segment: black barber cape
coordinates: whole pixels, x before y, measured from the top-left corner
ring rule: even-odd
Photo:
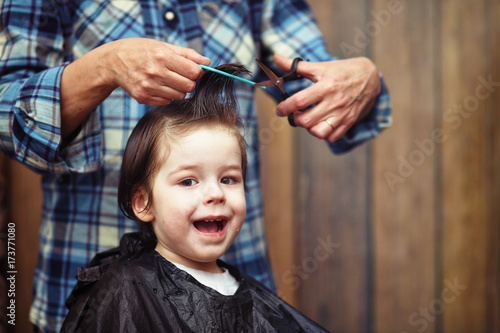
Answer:
[[[80,269],[77,277],[78,281],[66,303],[69,312],[64,322],[61,332],[222,332],[324,332],[327,331],[312,321],[282,300],[271,291],[251,277],[238,271],[238,269],[219,260],[218,265],[225,268],[241,283],[234,296],[226,296],[200,283],[185,271],[179,269],[152,249],[144,249],[137,233],[131,233],[123,236],[119,247],[97,254],[87,269]]]

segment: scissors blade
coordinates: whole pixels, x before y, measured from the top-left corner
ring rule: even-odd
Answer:
[[[257,86],[270,87],[276,87],[276,86],[274,82],[270,80],[265,80],[267,81],[262,81],[254,84]]]
[[[270,81],[269,82],[273,85],[267,85],[266,81],[258,83],[263,85],[264,86],[273,86],[278,87],[283,94],[287,94],[286,93],[283,86],[283,81],[282,79],[277,77],[269,68],[260,61],[256,58],[255,60],[261,68],[270,79]]]
[[[258,87],[263,89],[267,89],[266,88],[265,86],[261,86],[252,81],[239,77],[217,69],[200,64],[199,66],[203,69],[206,70],[210,71],[229,77],[240,81],[250,85]]]

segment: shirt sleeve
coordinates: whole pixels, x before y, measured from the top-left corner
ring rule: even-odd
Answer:
[[[264,61],[276,74],[281,72],[275,65],[272,59],[275,52],[290,58],[300,57],[304,60],[315,62],[339,60],[329,54],[322,34],[306,2],[302,0],[267,0],[262,7],[261,34],[263,47],[262,52]],[[368,115],[354,124],[341,139],[333,143],[328,144],[333,153],[338,154],[347,152],[364,142],[380,135],[383,130],[392,124],[390,97],[386,84],[381,74],[379,74],[381,81],[381,91]],[[290,95],[311,85],[311,80],[300,80],[285,83],[285,88]],[[281,101],[280,93],[275,89],[268,91],[277,101]],[[268,78],[261,75],[259,79],[265,80]]]
[[[4,1],[0,19],[3,24],[0,34],[1,55],[0,62],[0,148],[8,156],[19,161],[38,172],[64,173],[72,171],[87,172],[95,170],[100,164],[101,156],[101,139],[99,118],[94,111],[76,134],[69,140],[63,140],[61,136],[60,101],[60,85],[62,73],[68,62],[72,60],[70,34],[64,29],[71,29],[68,18],[69,10],[63,4],[38,0],[33,3],[26,3],[13,0]]]

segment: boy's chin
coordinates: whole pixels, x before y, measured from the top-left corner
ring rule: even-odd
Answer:
[[[211,263],[216,261],[221,258],[222,255],[228,250],[229,246],[222,248],[216,248],[218,249],[212,248],[213,249],[208,248],[202,253],[198,253],[198,257],[194,260],[203,263]]]

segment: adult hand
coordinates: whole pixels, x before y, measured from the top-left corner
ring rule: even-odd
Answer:
[[[196,80],[203,74],[199,64],[210,65],[210,60],[193,50],[151,39],[139,38],[130,38],[116,41],[108,44],[110,54],[114,57],[108,57],[105,65],[113,83],[121,87],[141,104],[147,104],[153,106],[164,105],[170,103],[172,99],[184,99],[187,93],[192,92],[196,86]]]
[[[377,96],[380,92],[381,86],[377,69],[371,60],[363,57],[349,59],[315,63],[303,61],[298,62],[297,73],[315,82],[311,87],[298,92],[279,104],[276,111],[279,116],[286,116],[293,112],[296,125],[306,128],[315,137],[333,142],[341,138],[356,121],[363,118],[370,110],[374,103]],[[291,69],[292,59],[275,54],[274,60],[280,69],[287,71]],[[298,111],[313,104],[315,106],[303,112]]]
[[[155,106],[169,104],[172,99],[183,99],[188,92],[192,92],[196,85],[196,80],[203,74],[199,64],[210,65],[210,60],[193,50],[146,38],[129,38],[108,43],[94,49],[65,67],[61,79],[61,133],[63,138],[68,136],[79,127],[90,113],[109,96],[112,91],[120,86],[135,99],[140,103]]]

